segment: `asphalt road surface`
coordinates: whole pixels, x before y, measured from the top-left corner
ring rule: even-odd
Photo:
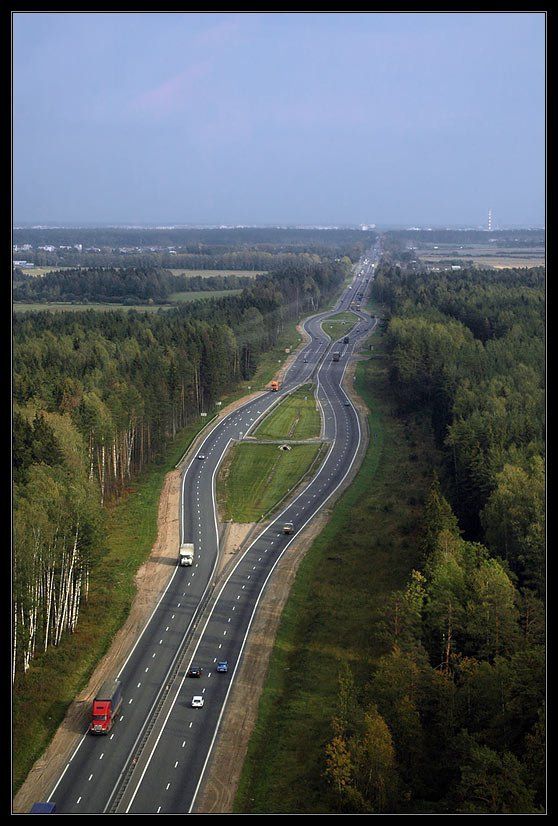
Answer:
[[[195,544],[194,565],[177,568],[118,676],[122,682],[124,698],[117,723],[109,735],[92,735],[85,732],[48,799],[55,802],[59,813],[184,813],[192,811],[259,597],[283,551],[340,486],[350,470],[362,437],[356,412],[340,384],[355,343],[367,335],[376,322],[359,310],[359,296],[368,290],[380,250],[375,248],[357,264],[352,285],[345,289],[334,310],[307,319],[304,325],[312,339],[292,364],[279,392],[265,392],[228,415],[210,432],[184,472],[182,484],[182,541]],[[274,404],[302,383],[315,378],[324,420],[323,437],[330,441],[328,453],[316,474],[294,501],[290,502],[246,550],[223,582],[214,583],[218,554],[218,534],[215,497],[215,475],[231,440],[242,439]],[[349,335],[349,343],[334,346],[319,325],[328,315],[351,308],[360,319]],[[185,676],[191,663],[204,668],[200,679]],[[216,673],[216,662],[228,659],[229,672]],[[190,707],[194,694],[204,696],[203,708]],[[285,522],[293,522],[294,534],[285,536],[281,529]],[[333,349],[342,352],[338,363],[331,359]]]

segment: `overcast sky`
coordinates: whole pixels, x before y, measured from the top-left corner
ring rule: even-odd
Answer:
[[[403,224],[484,224],[490,206],[497,224],[538,225],[544,224],[545,164],[545,19],[542,13],[347,14],[17,13],[13,15],[13,90],[14,222],[90,223]]]

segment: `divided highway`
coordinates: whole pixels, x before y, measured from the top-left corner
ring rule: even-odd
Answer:
[[[84,734],[49,797],[61,813],[186,813],[193,809],[229,693],[261,593],[285,549],[342,484],[352,466],[362,437],[357,413],[340,385],[355,344],[369,333],[375,322],[355,307],[359,322],[349,334],[349,343],[340,347],[340,362],[333,362],[328,352],[331,342],[319,325],[329,315],[349,308],[372,275],[380,250],[376,248],[357,264],[355,279],[343,293],[334,310],[311,317],[303,325],[312,338],[289,369],[280,392],[262,394],[223,418],[209,433],[183,474],[181,513],[182,541],[195,543],[195,558],[193,567],[177,567],[152,614],[118,676],[123,685],[124,700],[117,725],[107,737]],[[331,446],[318,472],[302,491],[248,547],[223,582],[215,583],[219,541],[216,515],[215,475],[231,440],[242,439],[277,402],[297,386],[315,377],[317,393],[324,419],[323,435]],[[202,666],[204,675],[198,679],[185,677],[191,663]],[[216,661],[225,659],[230,663],[228,673],[215,673]],[[284,535],[280,528],[286,520],[294,523],[294,535]],[[203,708],[191,708],[193,694],[203,695]]]

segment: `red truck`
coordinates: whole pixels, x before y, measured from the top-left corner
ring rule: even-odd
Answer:
[[[89,729],[93,733],[101,733],[105,734],[109,732],[114,724],[117,715],[122,704],[122,695],[121,684],[119,680],[109,679],[102,685],[93,702],[92,711],[92,718]]]

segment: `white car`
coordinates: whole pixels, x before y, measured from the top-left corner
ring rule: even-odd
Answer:
[[[198,456],[198,459],[201,460],[205,460],[205,455],[200,453]]]
[[[204,703],[204,698],[200,695],[195,695],[197,696],[193,696],[191,703],[191,707],[195,708],[199,708],[203,707]]]

